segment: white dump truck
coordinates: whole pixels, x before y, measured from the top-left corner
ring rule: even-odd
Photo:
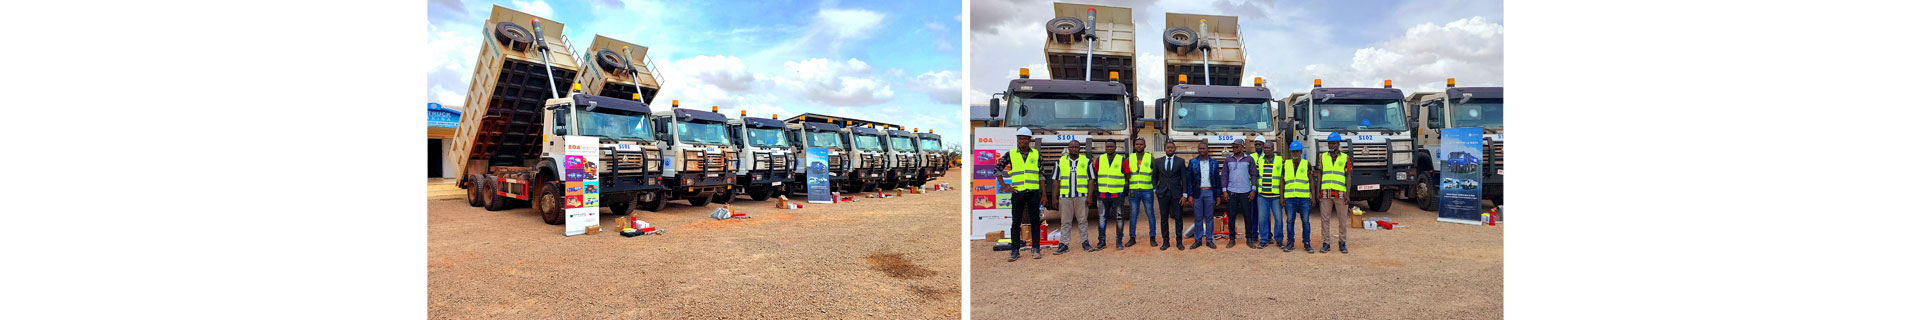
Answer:
[[[1439,170],[1448,167],[1447,157],[1440,155],[1440,129],[1477,127],[1483,129],[1482,154],[1477,158],[1482,175],[1480,188],[1483,198],[1493,201],[1497,205],[1503,204],[1504,156],[1503,87],[1455,87],[1455,79],[1449,78],[1444,92],[1422,92],[1409,95],[1406,100],[1409,110],[1409,122],[1413,124],[1417,133],[1415,151],[1417,169],[1416,183],[1403,196],[1414,200],[1422,210],[1437,210]]]

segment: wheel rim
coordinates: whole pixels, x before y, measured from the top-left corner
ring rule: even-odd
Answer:
[[[558,202],[557,195],[549,189],[538,199],[540,200],[541,212],[545,215],[556,215],[560,209],[558,206]]]

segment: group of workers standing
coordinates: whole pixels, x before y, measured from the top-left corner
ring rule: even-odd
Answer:
[[[1017,130],[1018,147],[1002,157],[996,166],[1008,179],[1001,180],[1001,189],[1012,190],[1013,225],[1039,224],[1042,201],[1054,201],[1060,211],[1062,236],[1056,255],[1068,252],[1076,226],[1081,237],[1079,246],[1086,251],[1105,250],[1108,221],[1114,226],[1114,246],[1118,251],[1134,245],[1142,217],[1148,223],[1149,245],[1184,250],[1205,246],[1216,250],[1212,222],[1216,206],[1225,205],[1227,248],[1236,246],[1240,234],[1231,227],[1234,222],[1243,224],[1249,248],[1276,246],[1287,253],[1295,250],[1294,225],[1301,231],[1301,248],[1313,254],[1308,211],[1316,198],[1320,203],[1323,239],[1319,252],[1329,252],[1334,239],[1333,224],[1338,223],[1338,249],[1346,254],[1346,219],[1334,217],[1348,211],[1346,175],[1351,169],[1347,154],[1339,151],[1340,135],[1329,135],[1327,152],[1320,153],[1318,165],[1309,165],[1302,156],[1301,142],[1290,142],[1286,155],[1270,150],[1263,136],[1250,141],[1236,140],[1226,159],[1215,159],[1203,146],[1194,159],[1177,157],[1175,142],[1166,141],[1164,156],[1147,153],[1144,139],[1134,138],[1131,154],[1118,153],[1114,141],[1105,142],[1103,153],[1089,157],[1078,140],[1069,142],[1065,154],[1057,160],[1053,174],[1042,173],[1040,155],[1029,128]],[[1031,245],[1035,259],[1041,259],[1040,228],[1030,228],[1029,241],[1023,243],[1019,228],[1014,228],[1010,237],[1014,245],[1009,262],[1019,260],[1022,244]],[[1183,205],[1192,205],[1195,226],[1192,245],[1185,244],[1185,236],[1173,235],[1186,229],[1179,215]],[[1099,235],[1091,240],[1086,223],[1095,221]],[[1058,190],[1042,190],[1043,181],[1053,181]],[[1156,210],[1160,219],[1157,231],[1153,226]],[[1051,198],[1042,192],[1058,192]]]

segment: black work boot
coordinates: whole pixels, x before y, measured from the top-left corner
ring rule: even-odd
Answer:
[[[1088,241],[1083,240],[1082,244],[1083,250],[1083,251],[1087,251],[1089,252],[1094,251],[1092,246],[1090,245]]]
[[[1169,248],[1173,243],[1170,241],[1165,241],[1158,245],[1159,246],[1161,251],[1163,251]],[[1150,238],[1150,241],[1155,240],[1155,239]]]
[[[1327,243],[1323,242],[1320,251],[1322,253],[1326,253],[1330,251],[1330,245]]]
[[[1236,244],[1237,242],[1237,238],[1234,238],[1230,237],[1229,240],[1229,244],[1225,247],[1229,248],[1233,248]]]
[[[1202,241],[1200,240],[1196,240],[1193,245],[1189,246],[1187,246],[1183,249],[1181,250],[1189,249],[1196,249],[1202,245]],[[1184,241],[1181,242],[1184,244]]]
[[[1129,237],[1126,243],[1126,246],[1134,246],[1136,243],[1136,238],[1130,237]],[[1150,243],[1152,239],[1150,237]],[[1151,247],[1151,242],[1150,245]]]
[[[1206,246],[1210,248],[1211,249],[1216,249],[1217,251],[1218,247],[1214,244],[1216,243],[1210,239],[1206,242]]]
[[[1281,248],[1283,253],[1284,252],[1289,252],[1293,251],[1294,247],[1294,243],[1291,241],[1287,241]]]
[[[1106,249],[1106,242],[1104,236],[1106,235],[1101,234],[1098,242],[1091,251],[1100,251]]]
[[[1315,252],[1312,247],[1310,239],[1306,241],[1303,241],[1303,243],[1302,248],[1303,246],[1305,252],[1309,254],[1311,254]]]
[[[1056,255],[1067,253],[1069,250],[1070,246],[1062,244],[1059,247],[1054,253]]]
[[[1150,236],[1149,238],[1150,242],[1149,247],[1157,246],[1161,246],[1159,243],[1158,238],[1156,238],[1151,235]]]
[[[1340,252],[1344,254],[1349,252],[1346,244],[1344,241],[1340,241],[1339,244],[1339,248]]]

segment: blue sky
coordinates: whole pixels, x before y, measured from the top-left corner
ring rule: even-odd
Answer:
[[[428,101],[452,105],[462,104],[482,39],[482,25],[494,4],[566,23],[565,33],[576,45],[585,46],[597,34],[646,46],[664,84],[658,102],[676,99],[691,107],[719,106],[725,114],[736,115],[740,109],[762,118],[776,113],[784,117],[808,112],[839,115],[897,124],[941,133],[949,146],[958,146],[964,122],[960,105],[960,3],[937,4],[913,1],[743,1],[739,2],[616,0],[556,1],[485,1],[429,0],[428,4]]]
[[[1247,78],[1262,77],[1281,92],[1302,92],[1310,88],[1313,78],[1322,78],[1328,86],[1379,86],[1384,79],[1393,79],[1397,88],[1425,91],[1443,89],[1446,77],[1458,78],[1462,86],[1501,86],[1504,78],[1504,33],[1503,2],[1496,0],[1387,1],[1257,1],[1189,0],[1167,1],[1131,0],[1068,0],[1072,3],[1096,4],[1131,8],[1140,38],[1136,52],[1141,98],[1148,103],[1162,96],[1163,76],[1161,40],[1166,12],[1238,16],[1248,53]],[[1046,77],[1041,42],[1045,37],[1040,25],[1052,18],[1051,1],[974,0],[971,9],[969,90],[964,101],[970,105],[985,105],[990,93],[1003,90],[1020,67],[1032,68],[1034,77]]]

